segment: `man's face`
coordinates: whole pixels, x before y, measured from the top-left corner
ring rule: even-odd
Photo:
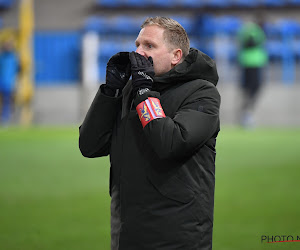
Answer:
[[[135,42],[137,47],[136,52],[147,58],[151,56],[153,59],[153,63],[155,75],[156,76],[162,75],[172,69],[172,59],[173,55],[172,50],[168,48],[163,35],[164,29],[156,25],[148,25],[141,30]]]

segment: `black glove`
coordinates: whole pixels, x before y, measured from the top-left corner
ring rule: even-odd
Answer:
[[[129,57],[129,52],[119,52],[110,58],[107,64],[106,71],[106,83],[104,87],[104,91],[106,95],[112,96],[116,95],[121,92],[124,87],[128,81],[130,77],[131,73],[131,69]]]
[[[155,74],[154,72],[152,56],[147,59],[143,56],[135,52],[130,52],[129,56],[131,63],[132,81],[133,95],[135,96],[138,90],[148,88],[150,91],[152,88],[153,78]]]

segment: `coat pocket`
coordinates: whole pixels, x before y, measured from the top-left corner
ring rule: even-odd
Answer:
[[[161,178],[157,178],[153,175],[149,174],[148,177],[153,186],[158,190],[161,194],[169,199],[177,201],[183,203],[188,203],[194,198],[195,192],[190,188],[181,180],[175,175],[172,176],[168,178],[163,179]]]

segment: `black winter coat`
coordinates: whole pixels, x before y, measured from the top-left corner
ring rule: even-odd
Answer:
[[[218,77],[215,64],[208,56],[195,49],[191,49],[184,62],[178,65],[162,76],[154,79],[153,90],[145,94],[159,98],[166,117],[154,120],[147,124],[143,130],[136,111],[132,106],[130,81],[126,86],[121,97],[115,98],[105,96],[100,88],[94,100],[80,129],[79,147],[83,155],[87,157],[96,157],[110,155],[111,166],[110,187],[114,186],[118,187],[120,193],[121,213],[121,230],[119,244],[119,250],[185,250],[212,249],[212,241],[215,175],[215,150],[216,140],[220,127],[219,118],[220,96],[216,88]]]

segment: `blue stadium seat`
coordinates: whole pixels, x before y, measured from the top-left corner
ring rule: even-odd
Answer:
[[[268,40],[266,44],[267,53],[268,53],[270,61],[277,61],[281,62],[282,68],[282,80],[284,84],[289,84],[294,82],[295,78],[295,63],[296,58],[292,47],[286,44],[284,41],[280,40]]]
[[[200,43],[200,41],[198,37],[191,36],[189,37],[190,41],[190,47],[199,49],[200,50],[201,50]]]
[[[12,7],[15,2],[15,0],[0,0],[0,7],[3,8],[8,8]]]
[[[70,83],[79,81],[80,77],[80,52],[81,36],[80,32],[52,31],[39,31],[34,33],[34,45],[35,77],[35,81],[37,85],[44,85],[56,83]]]
[[[275,7],[283,6],[285,5],[285,1],[281,0],[261,0],[261,4],[266,6]]]
[[[137,18],[129,16],[115,16],[115,17],[111,19],[110,23],[111,27],[111,31],[118,34],[138,34],[140,27],[141,24]]]
[[[136,51],[135,41],[136,37],[132,37],[132,39],[130,39],[124,40],[121,46],[121,50],[124,51],[130,52],[135,51]]]
[[[259,5],[260,3],[260,1],[258,0],[234,0],[233,4],[236,6],[241,7],[255,7]]]
[[[194,32],[195,28],[195,22],[194,18],[186,16],[170,16],[171,18],[175,20],[181,24],[188,34],[190,34]]]
[[[280,29],[278,25],[278,24],[270,22],[265,22],[263,26],[263,28],[266,34],[267,38],[272,38],[281,36],[280,35]]]
[[[84,23],[83,28],[86,31],[94,31],[99,33],[100,34],[104,34],[109,33],[111,28],[109,19],[107,17],[103,17],[91,16],[86,19]]]
[[[111,39],[100,39],[99,54],[100,58],[107,62],[110,57],[117,53],[121,51],[120,46],[121,48],[121,41],[118,39],[114,39],[114,37],[109,38]]]
[[[139,0],[124,0],[125,5],[131,7],[146,7],[150,5],[150,1],[149,0],[147,1],[148,0],[143,1]]]
[[[287,4],[289,5],[293,5],[298,6],[300,5],[300,0],[287,0]]]
[[[121,3],[124,1],[120,0],[96,0],[96,4],[100,6],[101,8],[101,6],[111,8],[118,7],[123,4]]]
[[[197,0],[177,0],[176,4],[180,7],[195,8],[203,7],[205,5],[205,1]]]
[[[293,40],[292,47],[293,53],[295,57],[295,58],[299,63],[300,59],[300,40],[298,39],[294,41]]]
[[[300,35],[300,22],[292,19],[282,19],[278,21],[278,26],[282,36],[295,36]]]
[[[268,39],[265,46],[269,57],[270,61],[281,61],[283,57],[284,49],[285,51],[283,44],[281,40],[275,39]]]
[[[174,3],[174,0],[153,0],[148,2],[152,3],[151,4],[151,6],[158,7],[168,8],[169,7],[173,7]]]
[[[286,84],[293,83],[295,79],[296,60],[298,51],[297,40],[300,35],[300,22],[290,19],[279,19],[275,24],[266,23],[265,28],[268,39],[267,42],[266,47],[270,57],[271,61],[280,61],[282,65],[282,81]]]
[[[213,36],[216,32],[218,24],[216,21],[216,19],[214,16],[207,14],[203,14],[205,15],[200,15],[196,18],[195,23],[195,33],[201,38],[209,37]]]
[[[229,7],[233,5],[233,0],[206,0],[205,3],[206,6],[214,8],[224,8]]]
[[[218,34],[219,33],[223,33],[231,36],[235,36],[241,27],[242,23],[242,21],[239,17],[227,15],[228,16],[223,16],[216,18],[217,26],[216,26]]]

